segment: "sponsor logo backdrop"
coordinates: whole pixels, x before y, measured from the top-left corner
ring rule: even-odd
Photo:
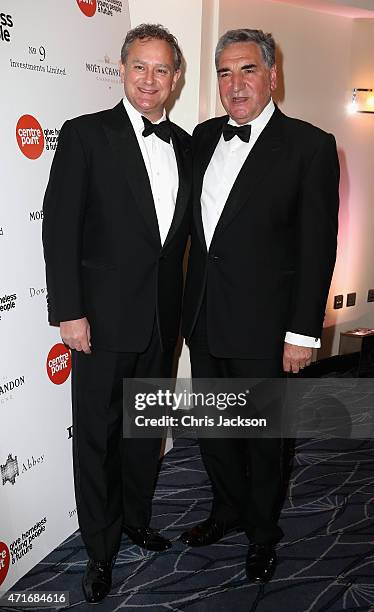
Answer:
[[[71,353],[61,342],[58,328],[48,327],[47,318],[45,276],[41,240],[42,202],[51,163],[62,124],[68,118],[114,106],[123,95],[117,68],[120,48],[130,24],[127,0],[32,0],[2,0],[0,19],[0,69],[3,79],[0,131],[3,145],[0,152],[1,182],[0,243],[1,278],[0,283],[0,406],[1,416],[0,439],[0,591],[5,591],[75,530],[77,526],[71,461],[72,441],[70,394]]]

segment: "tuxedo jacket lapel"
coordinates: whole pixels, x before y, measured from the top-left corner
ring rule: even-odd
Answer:
[[[214,243],[221,233],[238,213],[241,209],[255,194],[258,184],[272,169],[277,162],[281,158],[282,146],[281,112],[276,108],[271,118],[259,137],[246,159],[229,194],[222,213],[217,225],[210,245],[214,247]],[[256,202],[261,201],[257,196]]]
[[[123,172],[123,175],[129,186],[138,205],[140,211],[154,239],[161,245],[157,217],[155,209],[151,187],[147,171],[132,124],[121,101],[119,104],[114,107],[104,127],[111,145],[120,161],[120,166]]]
[[[206,247],[201,211],[201,196],[204,176],[215,149],[221,136],[223,126],[228,120],[228,116],[223,116],[213,121],[210,127],[199,141],[199,146],[193,146],[194,169],[193,182],[194,204],[193,211],[196,227],[201,243]]]
[[[172,128],[171,136],[177,163],[179,183],[174,215],[170,228],[163,246],[164,249],[172,239],[176,232],[182,220],[188,204],[190,196],[191,172],[190,162],[188,164],[188,156],[190,156],[190,146],[183,143]]]

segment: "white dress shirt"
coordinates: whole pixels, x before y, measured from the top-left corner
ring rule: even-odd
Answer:
[[[148,175],[152,192],[160,234],[161,244],[163,245],[171,225],[174,213],[179,184],[178,168],[172,142],[166,143],[153,133],[146,137],[142,135],[144,129],[144,125],[141,114],[132,106],[125,96],[123,102],[128,115],[136,135]],[[162,118],[154,123],[159,123],[166,119],[165,111]]]
[[[211,159],[204,177],[201,198],[202,219],[206,244],[209,249],[216,227],[230,192],[245,161],[252,148],[273,114],[275,107],[272,99],[256,118],[248,123],[251,127],[251,134],[249,142],[243,142],[239,137],[235,136],[230,141],[225,141],[222,134]],[[285,341],[291,344],[313,348],[320,348],[320,339],[302,335],[291,332],[286,332]],[[235,126],[240,125],[230,118],[228,123]]]

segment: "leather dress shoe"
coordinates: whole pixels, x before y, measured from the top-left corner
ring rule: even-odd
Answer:
[[[129,537],[132,542],[145,549],[160,552],[169,549],[172,545],[171,541],[161,536],[157,530],[147,527],[134,528],[127,525],[123,525],[123,532]]]
[[[96,561],[91,559],[90,558],[87,564],[84,576],[82,580],[82,587],[85,598],[88,603],[97,603],[104,599],[108,594],[111,588],[112,580],[112,569],[115,561],[115,557],[109,562]]]
[[[274,545],[267,544],[263,545],[257,544],[250,544],[247,555],[246,562],[246,573],[249,580],[254,582],[263,583],[267,583],[273,576],[277,563],[277,559]]]
[[[207,520],[182,533],[180,537],[181,541],[188,546],[196,547],[209,545],[217,542],[227,534],[232,531],[240,531],[240,526],[238,522],[224,522],[218,521],[211,517],[210,516]]]

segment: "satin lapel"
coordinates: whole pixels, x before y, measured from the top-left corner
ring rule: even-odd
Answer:
[[[171,241],[177,230],[182,220],[187,207],[190,195],[192,179],[191,158],[191,148],[189,144],[183,144],[172,128],[172,141],[177,163],[179,183],[174,215],[170,228],[163,246],[163,248]]]
[[[134,198],[147,226],[156,241],[161,245],[158,223],[152,193],[148,175],[135,133],[122,102],[112,109],[112,112],[106,120],[104,126],[108,139],[120,163],[124,177],[130,187]]]
[[[281,157],[282,147],[282,137],[281,112],[276,108],[273,115],[256,142],[244,163],[233,186],[225,204],[224,208],[215,230],[212,240],[211,247],[213,246],[216,239],[253,195],[257,185],[272,169]],[[256,198],[257,205],[262,205],[258,198]]]
[[[206,244],[201,213],[201,195],[204,176],[215,149],[221,136],[223,124],[228,121],[228,116],[218,118],[208,127],[204,131],[203,135],[196,137],[193,141],[193,183],[194,187],[193,210],[195,223],[199,237],[206,249]]]

